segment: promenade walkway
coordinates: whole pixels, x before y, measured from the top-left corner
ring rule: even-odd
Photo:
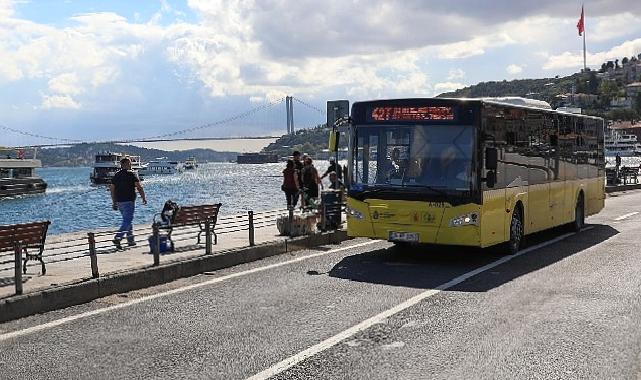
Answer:
[[[23,288],[25,294],[46,288],[85,281],[92,278],[87,231],[48,236],[46,247],[43,257],[47,267],[47,275],[41,275],[39,262],[30,261],[27,272],[23,277]],[[153,259],[147,239],[151,232],[150,225],[138,225],[134,232],[137,236],[137,247],[128,247],[123,243],[124,250],[118,251],[112,243],[113,233],[109,231],[96,231],[96,240],[97,260],[100,275],[153,266]],[[215,230],[219,240],[212,250],[214,254],[237,248],[249,246],[249,228],[246,215],[221,216]],[[197,228],[184,228],[174,233],[177,251],[160,254],[160,264],[187,258],[205,255],[204,244],[196,245]],[[286,214],[287,210],[274,210],[256,216],[254,232],[254,244],[259,244],[288,239],[279,235],[276,225],[278,215]],[[0,256],[0,299],[15,295],[13,253]]]

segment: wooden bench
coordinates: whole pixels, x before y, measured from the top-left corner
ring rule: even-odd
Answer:
[[[216,204],[194,205],[185,206],[181,206],[173,212],[168,221],[165,223],[157,218],[160,214],[154,215],[154,224],[161,230],[167,231],[167,237],[171,243],[171,251],[175,250],[174,242],[171,239],[171,235],[174,229],[178,227],[195,226],[199,226],[200,230],[197,236],[197,244],[201,244],[201,235],[206,232],[206,223],[209,222],[209,227],[214,239],[214,244],[217,244],[217,237],[214,231],[219,210],[222,204]]]
[[[23,273],[26,273],[28,260],[35,260],[40,261],[43,275],[46,274],[46,268],[42,256],[44,249],[45,241],[50,221],[40,221],[28,223],[11,225],[0,225],[0,252],[14,251],[19,244],[25,255],[23,263]]]

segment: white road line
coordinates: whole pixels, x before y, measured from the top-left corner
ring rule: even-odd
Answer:
[[[283,262],[273,264],[227,275],[219,277],[200,283],[194,284],[139,298],[119,304],[66,317],[28,328],[11,332],[0,334],[0,342],[51,328],[92,316],[101,314],[116,310],[158,298],[176,294],[218,283],[231,279],[295,263],[309,259],[376,243],[381,241],[369,241],[336,249],[304,256]]]
[[[626,219],[631,216],[638,214],[640,212],[630,212],[632,213],[625,214],[618,217],[613,220],[617,221],[620,221]]]
[[[379,323],[392,316],[417,304],[422,301],[439,293],[442,291],[457,285],[476,275],[509,261],[516,257],[558,242],[577,233],[568,233],[551,240],[527,248],[513,255],[507,256],[455,278],[433,289],[428,290],[417,295],[394,307],[380,313],[307,349],[283,360],[268,368],[263,371],[248,378],[247,380],[264,380],[279,374],[292,367],[298,364],[304,360],[332,347],[344,340],[374,325]],[[582,230],[585,231],[594,227],[587,227]]]

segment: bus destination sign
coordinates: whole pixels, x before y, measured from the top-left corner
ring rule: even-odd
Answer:
[[[453,107],[447,106],[433,106],[415,107],[393,106],[382,106],[372,108],[371,117],[373,121],[416,121],[439,120],[454,120],[454,112]]]

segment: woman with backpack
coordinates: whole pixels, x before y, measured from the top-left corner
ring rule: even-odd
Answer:
[[[299,174],[295,167],[293,160],[289,159],[286,164],[286,167],[283,171],[283,183],[281,189],[285,194],[288,208],[291,207],[295,207],[298,202],[299,190],[300,188],[298,180]]]

